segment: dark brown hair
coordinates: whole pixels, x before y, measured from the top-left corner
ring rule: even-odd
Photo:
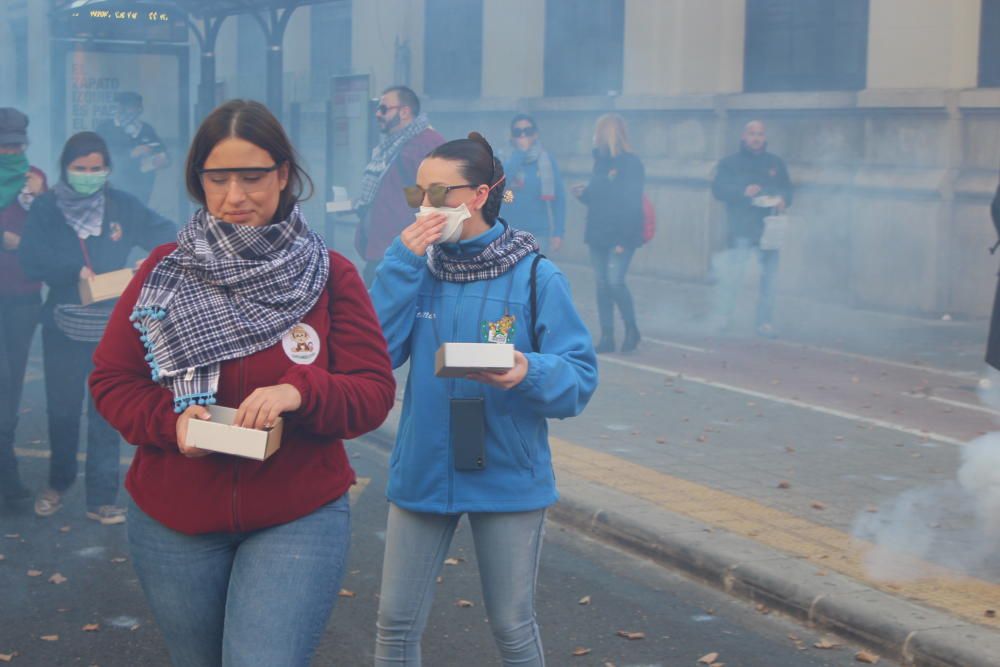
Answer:
[[[504,177],[504,170],[501,161],[495,157],[492,147],[479,132],[471,132],[467,138],[450,141],[433,150],[427,157],[444,159],[459,163],[459,172],[471,184],[477,186],[484,184],[492,188],[482,210],[483,219],[491,225],[498,217],[506,184],[498,182]]]
[[[285,219],[297,202],[307,198],[313,193],[313,182],[300,165],[298,155],[277,118],[261,103],[249,100],[234,99],[226,102],[210,113],[201,124],[193,140],[188,153],[185,174],[187,191],[194,200],[205,207],[206,203],[200,172],[209,155],[218,143],[232,137],[243,139],[267,151],[277,164],[288,163],[288,182],[279,199],[275,220]],[[308,187],[308,195],[304,193]]]
[[[76,159],[95,153],[101,154],[106,168],[111,169],[112,165],[110,154],[105,141],[100,135],[94,132],[84,131],[70,137],[65,144],[60,157],[60,173],[62,180],[66,181],[68,167]]]

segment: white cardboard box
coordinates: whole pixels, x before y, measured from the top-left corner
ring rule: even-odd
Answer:
[[[478,372],[502,372],[509,371],[514,365],[514,346],[510,344],[480,343],[457,343],[452,342],[442,344],[436,354],[435,375],[439,377],[464,377],[467,373]]]
[[[283,421],[279,416],[273,428],[266,430],[261,430],[232,426],[237,409],[214,405],[206,406],[212,417],[211,422],[193,418],[189,422],[187,436],[187,445],[215,452],[245,457],[263,461],[280,448],[283,426]]]
[[[80,279],[79,284],[79,291],[82,305],[89,305],[93,303],[120,297],[130,282],[134,273],[132,269],[127,268],[120,270],[99,274],[90,279]]]

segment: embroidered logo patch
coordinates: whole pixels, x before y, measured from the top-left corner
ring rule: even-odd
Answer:
[[[298,323],[291,328],[282,339],[282,346],[287,356],[295,363],[304,365],[312,363],[318,356],[320,351],[320,337],[314,328],[304,323]]]
[[[481,324],[481,334],[484,341],[490,343],[505,344],[512,343],[515,335],[515,327],[516,317],[508,314],[496,321],[492,322],[487,321]]]
[[[109,236],[112,241],[115,242],[119,241],[123,235],[123,230],[120,224],[116,222],[111,222],[109,226]]]

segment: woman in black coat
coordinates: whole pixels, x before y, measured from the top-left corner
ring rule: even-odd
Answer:
[[[126,268],[131,250],[137,246],[148,251],[177,237],[174,224],[145,207],[135,197],[108,184],[112,163],[104,140],[94,132],[81,132],[68,139],[60,159],[60,180],[53,189],[33,201],[18,252],[24,272],[31,279],[45,282],[49,289],[42,311],[42,340],[50,448],[49,485],[35,500],[35,514],[47,518],[62,508],[62,497],[77,478],[77,455],[82,404],[86,401],[88,408],[86,479],[87,517],[107,526],[125,522],[124,510],[116,504],[119,483],[119,434],[98,414],[84,386],[93,366],[91,359],[116,300],[101,301],[81,306],[80,282],[100,274]]]
[[[614,307],[618,307],[625,324],[625,337],[621,349],[623,353],[634,352],[641,338],[637,323],[633,299],[625,280],[634,252],[643,242],[643,194],[645,174],[643,164],[633,151],[628,139],[625,120],[617,114],[606,114],[597,120],[594,137],[594,166],[590,183],[573,187],[573,193],[587,208],[585,240],[590,249],[591,260],[595,273],[597,302],[601,332],[601,338],[595,349],[599,353],[615,352]]]
[[[1000,371],[1000,283],[998,283],[992,313],[986,356],[987,364]],[[991,206],[991,218],[1000,238],[1000,187],[999,185]]]

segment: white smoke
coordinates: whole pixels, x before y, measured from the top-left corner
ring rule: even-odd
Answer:
[[[869,575],[879,580],[900,580],[932,575],[934,566],[942,566],[958,572],[987,579],[1000,579],[1000,432],[992,432],[963,445],[956,480],[906,491],[875,514],[864,514],[855,519],[854,535],[876,545],[867,556],[866,563]],[[1000,374],[990,368],[990,373],[981,385],[980,400],[991,407],[1000,406]]]

